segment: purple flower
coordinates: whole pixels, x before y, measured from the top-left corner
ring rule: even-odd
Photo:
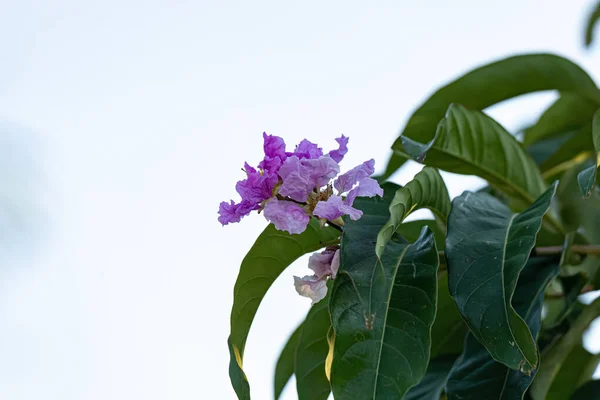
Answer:
[[[331,182],[340,172],[339,163],[347,152],[348,138],[343,135],[336,139],[339,148],[326,153],[316,144],[304,139],[295,148],[293,153],[287,152],[284,140],[279,137],[263,133],[263,142],[264,157],[256,169],[246,163],[244,169],[247,178],[236,183],[236,190],[242,198],[238,204],[233,201],[220,203],[218,220],[224,225],[239,221],[253,210],[264,210],[264,217],[274,224],[276,228],[294,234],[300,233],[305,230],[312,215],[329,220],[334,220],[344,215],[348,215],[354,220],[362,217],[362,211],[352,207],[354,201],[357,196],[383,196],[383,191],[377,182],[369,176],[374,173],[374,160],[369,160],[338,177],[332,184],[339,192],[334,196]],[[343,193],[347,193],[346,199],[342,199]]]
[[[330,157],[335,161],[338,163],[340,163],[347,152],[348,151],[347,146],[349,139],[349,138],[343,135],[339,138],[335,139],[338,144],[339,144],[339,148],[337,150],[333,150],[329,152]]]
[[[254,210],[260,209],[260,206],[255,205],[246,201],[243,201],[236,205],[232,199],[229,203],[225,202],[221,202],[219,208],[219,214],[218,220],[222,225],[226,225],[230,223],[239,222],[241,218],[247,215]]]
[[[301,278],[294,276],[294,282],[295,288],[299,295],[310,298],[313,305],[322,300],[326,296],[327,292],[326,279],[320,279],[313,275],[314,276],[305,276]]]
[[[289,233],[294,234],[302,233],[306,228],[310,220],[310,216],[306,212],[303,207],[292,201],[279,200],[274,197],[267,202],[264,208],[264,216],[269,222],[273,223],[276,229],[289,232]]]
[[[289,197],[294,200],[300,202],[306,202],[309,194],[314,190],[326,185],[339,171],[339,167],[337,163],[327,155],[321,156],[317,159],[300,159],[295,155],[287,158],[279,170],[279,175],[282,180],[282,184],[279,190],[280,195]]]
[[[263,131],[263,138],[264,142],[263,147],[265,155],[264,159],[259,163],[258,167],[271,173],[277,173],[278,170],[287,157],[285,149],[285,143],[283,139],[277,136],[268,135]]]
[[[246,201],[254,204],[258,204],[263,201],[270,198],[273,194],[273,190],[279,179],[275,173],[270,173],[266,171],[263,173],[257,171],[246,163],[244,168],[247,174],[247,179],[240,181],[236,184],[236,190],[240,195],[243,201]]]
[[[368,177],[374,173],[374,166],[375,162],[372,158],[347,172],[339,176],[334,183],[334,187],[341,193],[351,190],[354,185],[361,180]]]
[[[301,159],[303,158],[310,159],[314,159],[318,158],[323,155],[322,149],[315,144],[311,142],[304,138],[296,147],[293,155],[294,155]]]
[[[368,177],[362,179],[358,182],[358,186],[354,187],[348,194],[345,200],[345,204],[352,205],[354,201],[357,196],[366,197],[372,197],[376,195],[383,197],[383,190],[375,179]]]
[[[317,303],[325,297],[327,292],[326,282],[328,277],[335,278],[339,269],[340,252],[338,248],[337,250],[327,250],[315,253],[309,258],[309,268],[315,272],[313,276],[308,275],[301,278],[294,276],[294,284],[297,292],[302,296],[310,298],[313,304]]]
[[[343,216],[344,215],[349,215],[352,220],[357,220],[363,215],[362,211],[354,208],[345,201],[343,201],[341,196],[332,195],[325,201],[318,202],[313,212],[314,215],[331,221]]]
[[[310,257],[308,263],[309,269],[313,270],[315,276],[319,279],[332,274],[331,267],[332,261],[336,251],[326,250],[322,252],[313,253]]]

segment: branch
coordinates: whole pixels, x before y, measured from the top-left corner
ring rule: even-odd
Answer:
[[[575,253],[593,255],[600,255],[600,245],[581,245],[575,244],[570,247],[571,251]],[[560,254],[564,251],[564,246],[549,246],[547,247],[539,247],[535,248],[535,253],[538,255],[549,255]]]

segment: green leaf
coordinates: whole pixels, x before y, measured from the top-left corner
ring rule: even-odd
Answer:
[[[600,93],[590,76],[578,66],[567,59],[552,54],[526,54],[508,58],[477,68],[440,89],[424,102],[412,115],[403,131],[392,147],[393,151],[401,148],[401,136],[423,143],[428,142],[434,136],[438,122],[442,119],[451,103],[459,103],[473,110],[482,110],[492,105],[524,94],[546,90],[556,90],[575,93],[600,105]],[[393,154],[389,161],[383,177],[389,177],[405,162],[403,154]]]
[[[417,143],[406,137],[402,137],[402,144],[395,149],[399,151],[405,151],[408,155],[429,165],[448,171],[461,174],[476,175],[488,180],[494,187],[528,205],[532,203],[544,190],[546,185],[531,157],[524,151],[514,137],[495,121],[483,113],[476,111],[470,111],[460,105],[452,105],[448,110],[446,117],[441,121],[434,139],[427,144]]]
[[[591,119],[598,107],[597,103],[577,94],[571,93],[562,93],[560,97],[545,111],[535,125],[530,128],[525,130],[524,145],[528,146],[541,140],[555,137],[569,131],[577,130],[588,123]]]
[[[595,380],[587,383],[577,390],[572,397],[571,400],[594,400],[599,398],[600,388],[600,380]]]
[[[454,366],[448,379],[447,388],[447,393],[449,400],[467,399],[487,399],[508,400],[521,399],[534,378],[535,370],[527,375],[509,368],[505,365],[494,360],[484,346],[476,340],[473,334],[469,334],[466,340],[464,352]],[[519,278],[512,302],[514,308],[518,314],[526,323],[535,338],[538,334],[541,324],[541,312],[544,296],[544,290],[548,283],[558,272],[558,257],[540,257],[530,259]]]
[[[600,167],[600,110],[594,114],[592,126],[592,139],[595,151],[596,164],[579,173],[578,178],[579,187],[582,194],[585,198],[591,196],[592,191],[596,182],[596,172],[598,167]]]
[[[468,329],[460,314],[456,305],[450,294],[448,287],[448,273],[445,271],[438,274],[438,304],[437,311],[431,334],[431,358],[433,359],[443,355],[458,355],[463,351],[465,337]]]
[[[426,372],[430,354],[430,332],[436,311],[438,258],[432,232],[426,227],[413,245],[398,237],[389,243],[380,260],[375,253],[375,242],[378,233],[389,217],[388,209],[390,197],[382,199],[357,199],[354,205],[365,212],[359,221],[347,221],[342,238],[340,272],[334,282],[330,303],[330,311],[335,334],[335,340],[331,370],[331,385],[335,400],[402,398],[408,389],[418,383]]]
[[[329,348],[327,337],[331,324],[328,307],[329,299],[329,295],[321,301],[311,307],[305,321],[299,340],[296,355],[295,365],[296,383],[299,400],[326,400],[331,392],[330,385],[325,373],[325,366]]]
[[[600,18],[600,2],[598,2],[593,11],[589,15],[588,20],[586,24],[585,31],[585,43],[586,47],[589,47],[593,40],[593,36],[594,30],[596,24]]]
[[[279,398],[284,388],[294,372],[295,355],[299,337],[303,324],[300,324],[289,338],[279,357],[276,365],[274,381],[274,396],[275,400]]]
[[[535,380],[531,388],[531,395],[536,400],[546,399],[553,382],[563,364],[576,346],[580,344],[582,335],[588,327],[591,322],[600,314],[600,297],[589,305],[585,306],[577,317],[570,326],[569,330],[558,340],[551,344],[548,348],[544,350],[542,361]]]
[[[239,399],[250,399],[250,391],[248,382],[242,368],[244,348],[251,325],[260,303],[269,288],[275,280],[291,263],[304,254],[315,251],[323,247],[336,242],[339,235],[338,231],[329,227],[321,229],[318,222],[313,219],[303,233],[296,235],[291,235],[285,232],[278,231],[271,224],[263,231],[243,260],[240,269],[234,288],[234,301],[231,314],[231,331],[228,343],[230,354],[230,361],[229,372],[232,385]]]
[[[456,356],[452,355],[446,355],[431,360],[430,362],[425,376],[418,385],[411,388],[403,399],[405,400],[439,400],[442,393],[452,366],[456,359]]]
[[[567,139],[560,143],[557,147],[540,165],[540,169],[546,177],[556,176],[556,170],[560,172],[565,170],[572,166],[574,159],[581,159],[577,162],[581,162],[584,157],[588,157],[591,153],[592,145],[591,135],[592,125],[591,121],[579,128],[572,131],[566,132],[562,137]],[[543,142],[538,142],[537,146]]]
[[[494,359],[526,374],[530,374],[538,365],[538,353],[536,343],[526,323],[515,310],[510,301],[513,295],[520,272],[524,267],[534,246],[537,233],[540,229],[543,216],[547,212],[556,189],[555,184],[547,190],[528,208],[520,214],[513,214],[506,206],[487,194],[466,192],[453,200],[448,223],[448,233],[445,250],[449,274],[449,288],[461,314],[473,334],[487,349]]]
[[[407,216],[414,211],[423,208],[427,208],[431,210],[439,224],[445,231],[446,221],[451,205],[449,196],[444,182],[438,171],[434,168],[430,167],[425,167],[405,186],[397,190],[389,208],[390,216],[389,220],[379,233],[377,237],[376,252],[378,256],[381,256],[385,247]]]
[[[576,391],[577,387],[591,379],[600,359],[600,355],[596,355],[589,353],[579,342],[573,349],[561,367],[558,373],[554,379],[547,395],[546,400],[561,400],[570,398],[572,394]]]
[[[409,242],[413,242],[417,240],[424,226],[426,226],[433,232],[436,243],[438,250],[442,251],[444,250],[445,232],[441,230],[438,223],[434,220],[415,220],[413,221],[405,222],[400,225],[398,229],[397,233],[404,238]]]

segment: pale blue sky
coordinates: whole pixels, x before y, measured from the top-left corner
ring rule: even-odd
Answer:
[[[30,247],[27,257],[14,252],[0,259],[5,265],[0,271],[0,399],[104,400],[109,399],[231,399],[226,342],[233,287],[240,261],[266,223],[260,216],[249,217],[240,224],[222,228],[215,219],[219,201],[235,197],[234,186],[244,160],[254,164],[260,159],[262,131],[281,135],[292,145],[305,137],[329,147],[342,132],[351,139],[343,170],[372,157],[380,169],[387,158],[389,146],[412,111],[438,86],[479,64],[513,54],[534,51],[555,52],[575,60],[598,80],[600,42],[589,52],[582,48],[582,23],[592,0],[426,1],[235,2],[181,1],[4,1],[0,21],[0,121],[12,127],[0,132],[18,138],[31,131],[32,173],[11,183],[15,193],[28,193],[25,187],[39,178],[43,191],[29,209],[43,212],[42,244]],[[309,307],[308,301],[295,295],[291,276],[306,273],[305,258],[284,273],[266,297],[248,342],[244,364],[255,399],[271,399],[273,367],[281,346]],[[511,130],[534,118],[556,95],[546,93],[494,108],[491,113]],[[479,183],[478,179],[449,178],[453,196]],[[4,185],[21,170],[15,166],[0,173]],[[404,183],[419,169],[414,166],[393,179]],[[0,149],[0,158],[15,151],[9,146]],[[290,389],[285,399],[296,398]]]

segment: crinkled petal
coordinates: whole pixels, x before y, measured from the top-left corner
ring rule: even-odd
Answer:
[[[324,155],[316,159],[308,159],[302,160],[302,165],[306,167],[305,169],[314,188],[319,188],[328,184],[330,180],[334,178],[339,172],[339,165],[328,155]]]
[[[279,170],[278,173],[282,180],[282,184],[279,190],[280,195],[290,197],[290,198],[299,202],[306,202],[308,194],[312,191],[314,187],[309,175],[297,156],[292,156],[287,158]]]
[[[322,252],[317,252],[312,254],[309,259],[308,264],[308,268],[312,270],[319,279],[332,274],[331,266],[332,260],[334,256],[335,252],[333,251],[326,250]]]
[[[294,284],[295,288],[299,295],[310,298],[312,301],[312,305],[320,301],[325,297],[327,293],[326,278],[320,279],[313,275],[314,276],[305,276],[301,278],[294,276]]]
[[[335,139],[339,146],[337,150],[333,150],[329,152],[330,157],[337,163],[341,162],[344,156],[347,152],[348,151],[347,146],[349,139],[349,138],[343,135],[339,138]]]
[[[273,195],[273,190],[278,181],[277,175],[272,173],[266,172],[262,174],[246,164],[245,169],[248,175],[246,179],[238,182],[236,185],[236,191],[239,193],[243,200],[254,204],[258,204],[263,201],[269,198]]]
[[[349,215],[352,220],[358,220],[363,214],[361,210],[356,209],[349,205],[344,204],[340,196],[333,195],[325,201],[318,202],[313,212],[314,215],[329,220],[334,220],[344,215]]]
[[[258,164],[258,167],[270,173],[276,174],[281,166],[282,164],[282,160],[278,157],[273,157],[265,156],[263,160]]]
[[[366,197],[372,197],[376,195],[383,197],[383,190],[380,186],[377,180],[369,177],[360,180],[358,186],[354,187],[348,194],[344,202],[347,205],[352,206],[354,201],[357,196]]]
[[[332,259],[330,268],[331,272],[331,279],[335,279],[339,270],[340,262],[340,249],[336,250]]]
[[[278,192],[283,196],[286,196],[298,202],[306,202],[308,196],[312,191],[328,184],[330,180],[336,176],[339,172],[339,166],[332,158],[327,155],[323,155],[317,159],[300,159],[295,155],[287,158],[279,170],[278,173],[282,180],[282,184]]]
[[[351,190],[354,185],[359,181],[367,177],[368,177],[374,173],[374,166],[375,162],[374,159],[370,159],[345,173],[340,175],[334,183],[334,187],[341,193]]]
[[[265,155],[271,158],[279,157],[282,162],[286,159],[285,144],[284,140],[280,137],[272,135],[267,135],[265,131],[263,134],[264,143],[263,147]]]
[[[322,149],[318,147],[318,145],[311,142],[304,138],[296,147],[294,153],[298,158],[303,159],[303,158],[310,159],[314,159],[318,158],[323,155]]]
[[[218,220],[222,225],[226,225],[230,223],[235,223],[240,221],[242,217],[246,216],[253,210],[259,209],[261,207],[246,201],[236,204],[232,199],[229,203],[225,202],[221,202],[219,208],[219,215]]]
[[[306,228],[310,220],[310,216],[306,214],[305,210],[299,205],[291,201],[279,200],[276,198],[271,198],[266,204],[264,210],[264,215],[267,220],[274,224],[276,229],[289,232],[291,234],[298,234],[303,232]]]

